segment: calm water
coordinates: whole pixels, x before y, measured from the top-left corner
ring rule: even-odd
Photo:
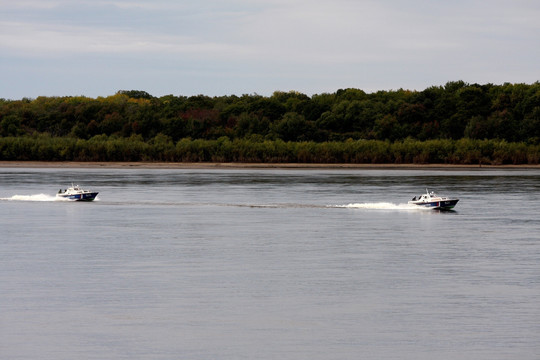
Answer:
[[[135,169],[16,169],[0,168],[0,358],[7,359],[473,359],[540,359],[540,170],[482,170],[471,171],[403,170],[169,170]],[[426,189],[461,198],[455,212],[439,212],[411,209],[403,204]],[[89,203],[56,202],[53,195],[73,182],[100,192],[97,202]]]

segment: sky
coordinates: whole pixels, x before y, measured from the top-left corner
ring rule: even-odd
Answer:
[[[355,88],[370,92],[401,89],[420,90],[458,80],[479,84],[532,83],[540,80],[540,0],[190,0],[0,0],[0,98],[10,99],[33,98],[40,96],[110,96],[121,90],[143,90],[155,96],[174,95],[188,96],[201,94],[211,96],[254,94],[269,96],[275,91],[297,91],[309,95],[334,92],[346,88]]]

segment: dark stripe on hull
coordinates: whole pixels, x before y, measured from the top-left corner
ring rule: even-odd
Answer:
[[[96,191],[95,193],[77,194],[73,195],[63,196],[61,196],[70,200],[77,201],[93,201],[96,197],[98,194]]]
[[[449,210],[455,207],[455,206],[459,200],[448,200],[444,201],[439,201],[422,204],[418,205],[438,210]]]

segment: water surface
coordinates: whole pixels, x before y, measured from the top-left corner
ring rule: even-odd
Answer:
[[[0,356],[6,359],[444,359],[540,359],[540,170],[278,170],[36,169],[4,168],[0,170]],[[444,195],[455,195],[461,199],[452,213],[412,209],[405,203],[427,187]],[[56,201],[55,193],[73,182],[99,192],[98,201],[87,203]]]

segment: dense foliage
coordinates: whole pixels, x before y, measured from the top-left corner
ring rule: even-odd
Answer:
[[[349,140],[342,142],[285,142],[281,140],[269,140],[255,141],[248,139],[238,139],[230,140],[226,136],[216,140],[192,139],[186,138],[174,143],[169,136],[159,135],[146,143],[139,135],[128,138],[115,138],[102,135],[86,140],[70,137],[54,138],[47,135],[41,135],[36,137],[8,137],[0,138],[0,155],[3,160],[74,161],[149,161],[182,162],[251,162],[274,163],[348,163],[363,164],[367,163],[418,164],[432,163],[437,164],[538,164],[540,160],[540,146],[522,143],[511,143],[504,140],[432,140],[422,141],[410,139],[395,142],[376,140]]]
[[[296,92],[276,92],[270,97],[256,95],[210,97],[202,95],[187,97],[170,95],[157,98],[143,91],[119,91],[116,95],[96,99],[84,97],[39,97],[35,99],[10,100],[0,99],[0,160],[161,161],[223,161],[355,163],[521,163],[538,164],[540,137],[540,83],[529,84],[479,85],[457,81],[419,91],[381,91],[369,94],[357,89],[339,90],[335,93],[309,96]]]

